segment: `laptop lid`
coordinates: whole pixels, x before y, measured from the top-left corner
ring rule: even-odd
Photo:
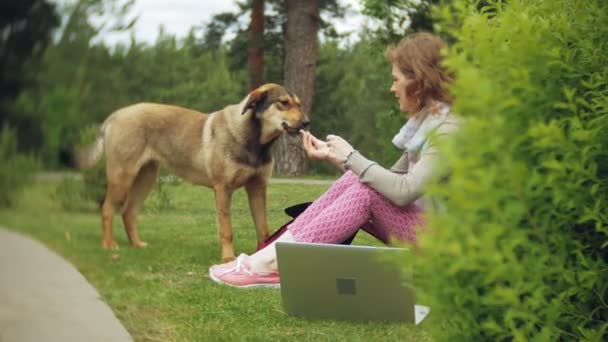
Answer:
[[[294,243],[278,242],[276,246],[278,264],[281,281],[281,292],[284,309],[289,315],[313,318],[323,318],[364,321],[373,320],[398,321],[417,323],[428,313],[428,308],[422,307],[415,308],[415,297],[413,291],[407,284],[412,272],[403,272],[396,263],[388,261],[389,257],[408,258],[408,249],[384,247],[352,246],[326,244]],[[416,309],[420,312],[417,318]]]

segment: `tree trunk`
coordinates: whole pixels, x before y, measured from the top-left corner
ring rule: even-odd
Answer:
[[[253,0],[252,3],[251,20],[249,30],[248,61],[249,85],[250,91],[260,86],[263,82],[263,70],[264,66],[263,53],[264,14],[264,0]]]
[[[309,116],[314,93],[315,70],[318,52],[317,35],[320,21],[319,12],[319,0],[286,0],[287,19],[285,37],[284,84],[288,89],[296,94],[300,99],[302,104],[301,109]],[[292,176],[305,174],[307,170],[307,157],[301,145],[301,137],[283,134],[273,147],[275,162],[274,170],[275,174]]]

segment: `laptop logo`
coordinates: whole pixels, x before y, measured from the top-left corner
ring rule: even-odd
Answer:
[[[337,293],[341,295],[356,295],[356,279],[354,278],[337,278],[336,281],[337,289]]]

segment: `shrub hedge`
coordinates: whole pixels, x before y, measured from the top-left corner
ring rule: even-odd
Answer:
[[[440,200],[441,207],[429,213],[428,233],[421,237],[416,273],[419,302],[433,306],[432,332],[441,340],[541,341],[568,340],[606,341],[608,331],[608,2],[596,0],[489,1],[482,7],[475,1],[456,1],[435,10],[441,21],[437,28],[455,39],[447,52],[446,63],[456,74],[454,112],[462,116],[463,123],[459,134],[443,148],[445,159],[452,172],[448,180],[429,189],[429,194]]]

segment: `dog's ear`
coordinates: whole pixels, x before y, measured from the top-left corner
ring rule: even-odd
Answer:
[[[249,94],[245,104],[243,107],[241,114],[245,114],[249,109],[251,109],[255,111],[256,107],[266,99],[268,91],[268,89],[263,87],[261,87],[254,90]]]

